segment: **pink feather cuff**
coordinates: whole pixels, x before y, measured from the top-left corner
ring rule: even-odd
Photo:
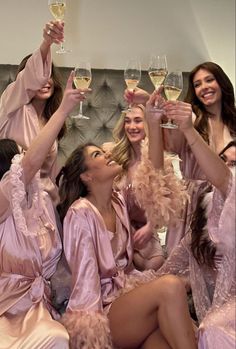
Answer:
[[[164,162],[164,168],[159,170],[155,169],[148,157],[148,147],[146,143],[142,148],[142,160],[134,174],[133,181],[133,186],[137,200],[142,208],[145,209],[147,220],[151,223],[154,228],[160,228],[164,226],[167,226],[170,220],[174,221],[181,217],[182,211],[186,202],[189,198],[183,180],[180,179],[175,175],[171,159],[166,158]]]
[[[109,325],[108,318],[104,315],[98,312],[92,311],[84,311],[83,310],[71,312],[69,311],[64,314],[61,319],[61,323],[65,326],[69,334],[70,340],[70,349],[81,349],[79,348],[88,349],[113,349]]]

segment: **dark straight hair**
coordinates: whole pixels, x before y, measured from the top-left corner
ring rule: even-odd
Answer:
[[[4,174],[10,169],[11,163],[12,160],[15,155],[20,153],[19,149],[16,142],[14,140],[8,139],[1,139],[0,142],[0,180],[1,180]]]

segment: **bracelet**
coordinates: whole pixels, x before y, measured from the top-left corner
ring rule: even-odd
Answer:
[[[190,144],[188,145],[191,147],[198,141],[198,137],[196,137],[194,141]]]

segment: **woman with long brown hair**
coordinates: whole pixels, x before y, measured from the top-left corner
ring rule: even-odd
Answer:
[[[62,98],[62,86],[56,69],[52,63],[50,48],[53,43],[58,44],[64,39],[64,24],[57,21],[51,21],[44,26],[43,33],[43,40],[39,48],[30,55],[26,56],[20,63],[15,81],[9,84],[3,93],[0,100],[0,138],[9,138],[13,139],[26,151],[29,146],[40,130],[48,121],[52,115],[58,108]],[[55,203],[58,198],[57,190],[54,182],[57,171],[57,165],[56,161],[57,153],[57,141],[55,141],[41,169],[41,175],[45,188],[50,194]],[[58,137],[62,137],[65,129],[63,125]]]

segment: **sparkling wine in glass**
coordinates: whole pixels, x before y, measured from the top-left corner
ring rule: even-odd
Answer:
[[[65,16],[66,4],[66,0],[48,0],[48,5],[51,13],[54,18],[59,21],[63,21]],[[60,49],[56,51],[56,53],[61,54],[71,52],[71,50],[68,50],[64,48],[64,44],[62,42],[60,45]]]
[[[91,70],[91,66],[89,62],[79,62],[77,66],[74,70],[74,77],[73,81],[76,88],[79,89],[84,89],[88,88],[91,82],[92,77]],[[72,118],[79,119],[89,119],[89,117],[83,114],[83,103],[84,102],[80,101],[79,114],[77,115],[72,116]],[[83,94],[83,92],[80,93]]]
[[[130,59],[127,63],[126,67],[124,71],[124,77],[128,90],[133,91],[137,86],[141,78],[141,66],[139,60],[135,59]],[[131,106],[130,104],[128,110],[130,110]]]
[[[156,90],[162,85],[166,77],[167,73],[167,60],[166,55],[152,55],[151,57],[149,66],[148,71],[149,76]]]
[[[165,80],[164,85],[164,89],[165,95],[168,101],[169,100],[174,101],[178,99],[182,91],[183,87],[183,77],[182,72],[178,71],[176,71],[168,74]],[[164,128],[174,129],[178,128],[178,126],[174,124],[173,124],[171,119],[168,119],[167,123],[161,124],[160,126]]]

